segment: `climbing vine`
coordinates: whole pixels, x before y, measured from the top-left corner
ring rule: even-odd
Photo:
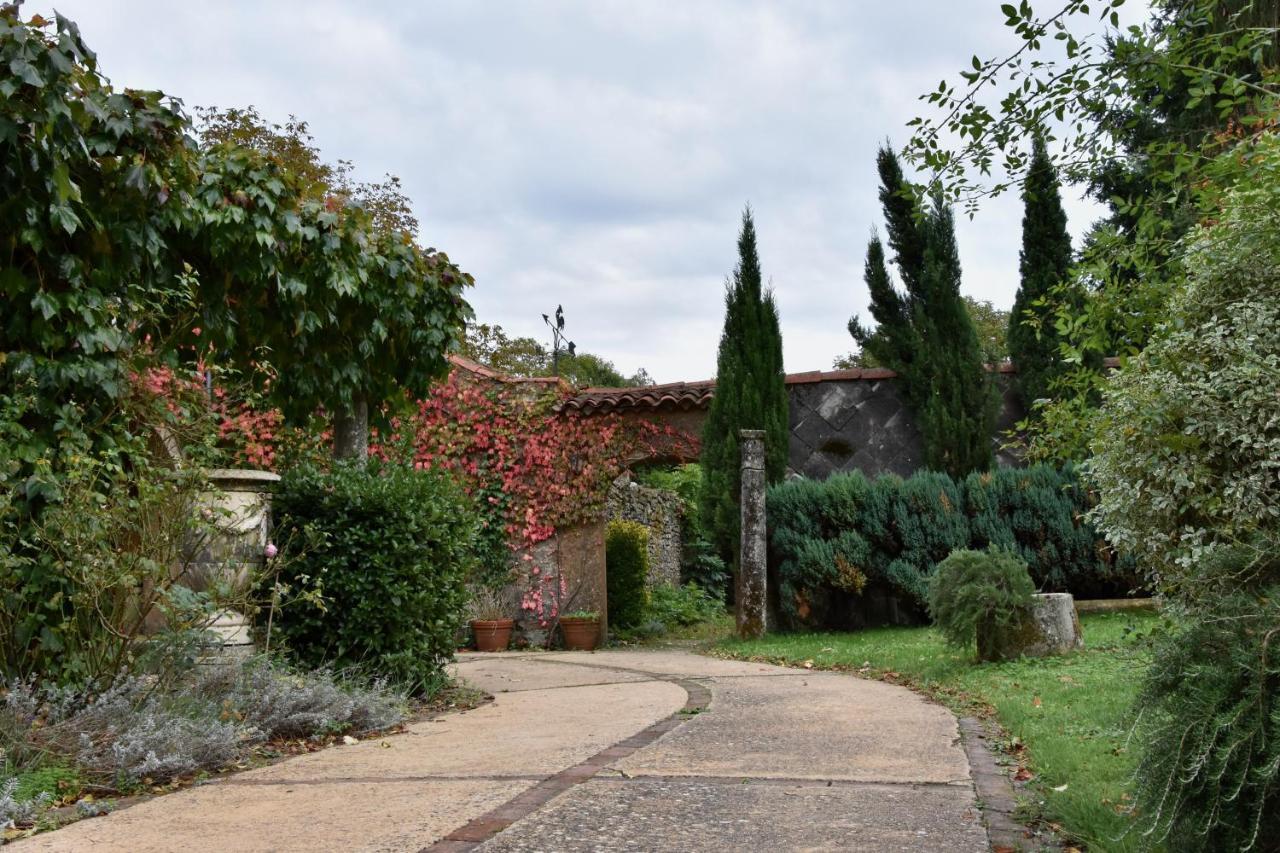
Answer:
[[[609,485],[635,460],[659,448],[670,450],[694,440],[678,431],[641,420],[624,420],[615,415],[586,416],[556,410],[567,391],[544,389],[531,384],[478,381],[457,370],[405,413],[390,419],[390,428],[373,434],[369,453],[384,459],[412,464],[419,469],[447,470],[479,507],[483,520],[479,546],[482,569],[474,581],[496,589],[517,578],[524,588],[520,606],[547,625],[572,595],[563,578],[543,564],[538,545],[551,539],[556,531],[603,518]],[[313,434],[284,425],[279,414],[215,392],[221,435],[243,464],[280,468],[324,445]]]

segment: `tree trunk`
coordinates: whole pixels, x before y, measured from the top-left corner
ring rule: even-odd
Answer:
[[[362,397],[356,397],[347,411],[335,414],[333,422],[333,457],[337,460],[352,460],[362,468],[367,463],[369,430],[368,421],[368,402]]]
[[[978,658],[983,661],[1013,660],[1022,657],[1041,657],[1069,652],[1083,647],[1083,639],[1072,595],[1061,593],[1035,595],[1031,614],[1021,624],[1005,630],[998,630],[992,625],[979,626],[977,634]]]

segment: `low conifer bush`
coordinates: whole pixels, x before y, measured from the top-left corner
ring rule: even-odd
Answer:
[[[957,550],[940,563],[929,584],[929,613],[936,627],[950,645],[963,648],[973,642],[981,630],[996,633],[1015,629],[1030,615],[1035,588],[1024,562],[1014,553],[993,546],[984,551]]]

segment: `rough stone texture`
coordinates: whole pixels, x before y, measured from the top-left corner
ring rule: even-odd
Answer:
[[[775,676],[773,667],[753,675],[712,677],[712,710],[696,716],[657,743],[614,766],[630,776],[757,778],[941,784],[969,783],[968,760],[959,746],[956,718],[944,708],[924,701],[900,687],[834,673],[804,672],[801,678]]]
[[[822,480],[834,473],[859,470],[871,477],[889,472],[908,477],[922,465],[923,453],[919,433],[900,393],[898,380],[890,371],[869,370],[789,375],[787,379],[790,431],[788,465],[789,473]],[[1015,391],[1013,374],[1004,367],[993,375],[1002,402],[992,439],[998,464],[1008,466],[1021,464],[1016,455],[1000,447],[1005,443],[1002,436],[1026,415]],[[624,418],[647,420],[689,436],[700,436],[707,412],[704,404],[691,409],[617,409]],[[686,442],[680,453],[661,445],[629,461],[692,461],[696,442]]]
[[[681,502],[679,497],[671,492],[644,487],[627,479],[619,479],[610,489],[607,500],[607,511],[609,520],[627,520],[644,524],[649,530],[648,554],[649,558],[649,570],[646,582],[649,587],[664,583],[678,585],[680,580],[682,541],[681,532]]]
[[[824,479],[834,473],[858,470],[869,476],[892,473],[908,477],[923,464],[923,445],[912,415],[900,393],[897,378],[865,379],[789,383],[790,438],[788,466],[792,473],[815,479]],[[1017,457],[999,447],[1004,443],[999,437],[1025,415],[1008,373],[996,373],[995,380],[1001,399],[1001,407],[992,441],[1000,465],[1019,465]]]
[[[1072,594],[1067,593],[1036,594],[1030,619],[1010,630],[979,629],[977,639],[978,655],[981,660],[1011,660],[1022,656],[1040,657],[1068,652],[1083,647],[1083,637]]]
[[[766,488],[764,430],[740,430],[741,464],[741,544],[736,596],[737,608],[736,620],[738,635],[745,639],[762,637],[767,631],[767,572]]]
[[[259,575],[265,563],[265,547],[269,541],[271,528],[271,490],[281,477],[271,472],[251,469],[215,469],[208,472],[210,488],[199,495],[200,510],[210,512],[215,531],[185,568],[181,583],[197,591],[206,591],[228,582],[234,590],[242,591],[251,578]],[[210,660],[248,655],[253,649],[249,618],[233,610],[222,610],[208,629],[221,640],[221,648],[215,648]],[[150,628],[160,628],[164,620],[157,611],[147,617]]]
[[[734,779],[595,779],[575,788],[477,849],[484,851],[695,851],[699,850],[820,851],[928,851],[932,853],[978,853],[989,849],[970,791],[962,787],[772,784]]]
[[[517,579],[501,595],[512,602],[517,638],[526,644],[537,646],[546,645],[548,631],[558,613],[580,610],[594,610],[600,615],[602,636],[607,636],[607,594],[604,539],[606,522],[601,521],[560,529],[553,537],[516,553],[512,560]]]

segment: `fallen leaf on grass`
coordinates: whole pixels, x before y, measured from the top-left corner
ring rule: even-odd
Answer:
[[[1063,792],[1067,790],[1069,786],[1069,783],[1065,783],[1061,785],[1053,787],[1052,790],[1058,792]]]
[[[1034,774],[1030,770],[1025,767],[1020,767],[1013,775],[1013,780],[1020,782],[1024,782],[1034,778]]]
[[[1032,701],[1032,705],[1037,708],[1042,706],[1042,699],[1038,696],[1034,696]]]

